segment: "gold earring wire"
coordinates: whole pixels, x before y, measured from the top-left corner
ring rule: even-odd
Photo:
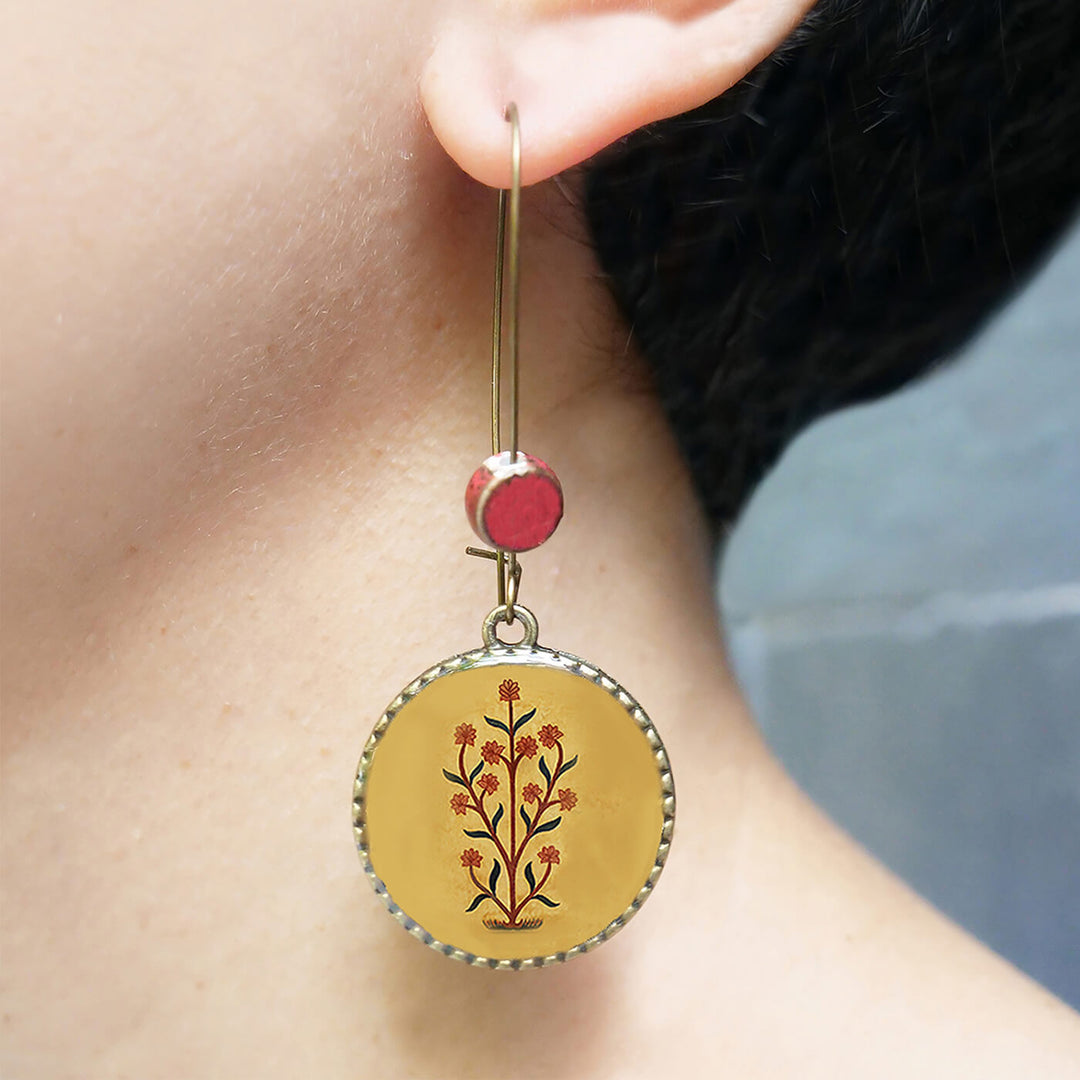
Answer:
[[[511,124],[511,189],[500,189],[498,197],[492,339],[492,386],[491,411],[492,455],[501,452],[502,386],[502,318],[504,287],[504,263],[506,259],[507,207],[509,203],[509,249],[508,378],[510,445],[510,462],[517,460],[519,411],[518,362],[520,290],[520,242],[521,147],[519,114],[516,103],[510,102],[503,116]],[[466,554],[495,559],[498,583],[498,604],[505,607],[506,624],[513,622],[522,569],[515,552],[493,551],[469,546]]]
[[[504,116],[511,125],[511,188],[499,190],[497,224],[492,346],[492,454],[501,452],[501,369],[503,277],[507,208],[509,200],[509,290],[510,294],[508,395],[510,400],[510,449],[513,461],[518,451],[518,319],[520,303],[519,271],[520,181],[521,146],[518,110],[515,103],[509,103]]]

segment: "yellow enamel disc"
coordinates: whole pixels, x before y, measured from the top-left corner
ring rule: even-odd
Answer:
[[[353,817],[357,846],[368,876],[392,913],[415,936],[438,951],[469,963],[501,968],[533,967],[564,960],[604,941],[635,913],[659,877],[673,833],[674,793],[666,752],[648,717],[630,695],[604,673],[576,657],[528,644],[508,646],[495,642],[432,667],[398,695],[376,725],[360,761],[354,790]]]

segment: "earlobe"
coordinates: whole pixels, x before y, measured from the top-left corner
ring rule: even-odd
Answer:
[[[505,106],[511,99],[518,103],[522,126],[524,184],[534,183],[578,164],[622,136],[650,122],[693,109],[723,92],[780,44],[811,5],[812,0],[711,0],[691,5],[674,0],[643,4],[630,0],[610,3],[599,10],[587,0],[562,0],[556,5],[531,5],[527,16],[501,5],[478,3],[464,6],[443,22],[421,79],[421,98],[436,137],[461,168],[478,180],[495,188],[509,186]]]

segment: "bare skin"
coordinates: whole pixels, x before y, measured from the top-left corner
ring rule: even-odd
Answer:
[[[503,977],[453,964],[411,941],[384,913],[359,872],[348,821],[352,770],[371,724],[399,688],[436,659],[474,645],[494,590],[489,566],[466,558],[462,488],[486,448],[487,354],[494,197],[445,156],[417,101],[421,57],[387,46],[357,75],[365,41],[424,39],[426,4],[346,20],[329,4],[207,24],[216,8],[111,24],[89,15],[58,44],[45,21],[20,26],[1,158],[21,164],[4,178],[0,271],[3,282],[3,1074],[21,1078],[452,1077],[464,1076],[955,1077],[1073,1076],[1080,1050],[1076,1015],[928,908],[820,816],[771,759],[730,676],[717,626],[709,538],[680,459],[587,246],[569,188],[539,183],[525,197],[522,444],[559,469],[569,513],[553,541],[527,558],[522,597],[540,617],[542,642],[585,655],[626,682],[662,729],[677,776],[677,841],[655,897],[616,940],[563,968]]]

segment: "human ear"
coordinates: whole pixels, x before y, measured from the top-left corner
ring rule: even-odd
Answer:
[[[484,184],[503,188],[510,185],[507,126],[503,111],[510,100],[518,103],[522,135],[522,183],[534,183],[573,166],[624,135],[648,123],[693,109],[723,92],[778,46],[799,21],[813,0],[522,0],[461,0],[447,7],[435,29],[434,46],[421,77],[421,99],[437,138],[462,169]]]

